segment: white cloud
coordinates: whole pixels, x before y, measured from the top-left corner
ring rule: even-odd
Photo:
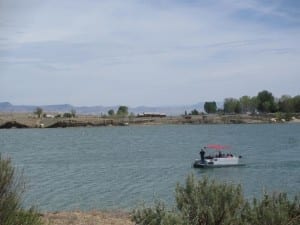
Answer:
[[[22,74],[35,86],[42,86],[50,91],[59,76],[60,84],[69,84],[69,78],[74,78],[71,85],[60,85],[56,94],[49,96],[44,101],[53,102],[70,101],[74,104],[126,104],[130,105],[187,104],[214,98],[221,101],[225,97],[237,96],[259,91],[261,80],[266,88],[281,89],[276,82],[286,76],[286,83],[295,83],[295,75],[299,70],[300,49],[298,40],[300,40],[299,19],[288,13],[294,10],[287,6],[287,12],[280,8],[282,3],[271,4],[254,0],[242,1],[228,0],[187,3],[182,1],[147,2],[135,1],[55,1],[39,2],[31,0],[21,7],[13,1],[3,5],[8,13],[0,14],[0,21],[4,21],[0,28],[0,70],[2,78],[0,88],[13,80],[21,79],[20,68],[27,73]],[[1,89],[2,100],[18,102],[21,98],[17,90]],[[36,93],[28,81],[27,99],[35,99]],[[299,90],[292,85],[287,85],[286,94],[295,94]],[[72,97],[62,99],[63,93],[72,93]],[[290,26],[278,26],[277,21],[281,20]],[[44,82],[36,77],[42,77],[48,81]],[[249,19],[244,14],[244,10],[249,14]],[[23,64],[14,68],[14,63]],[[239,88],[247,83],[247,88]],[[97,101],[100,94],[102,102]],[[82,88],[80,93],[75,92]]]

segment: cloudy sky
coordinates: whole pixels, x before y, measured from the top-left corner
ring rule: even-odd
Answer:
[[[37,105],[69,103],[75,105],[113,105],[124,104],[132,107],[141,105],[152,106],[191,104],[210,100],[221,101],[226,97],[240,97],[244,95],[255,96],[260,90],[270,90],[277,98],[286,93],[292,96],[300,94],[300,1],[296,0],[136,0],[53,0],[49,1],[35,0],[0,0],[0,101],[8,101],[14,104],[32,104]]]

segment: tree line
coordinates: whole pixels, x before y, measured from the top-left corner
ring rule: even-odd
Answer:
[[[255,113],[300,113],[300,94],[293,97],[288,95],[284,95],[279,98],[275,98],[273,94],[267,90],[263,90],[255,96],[251,97],[246,95],[239,98],[224,98],[223,108],[218,108],[215,101],[206,101],[204,105],[204,111],[209,114],[214,113],[236,114]],[[135,114],[131,113],[129,114],[128,107],[124,105],[120,105],[116,112],[112,109],[108,110],[107,115],[111,117],[116,116],[124,117],[125,116],[132,116]],[[70,118],[76,116],[76,112],[75,109],[71,109],[71,111],[58,116]],[[46,115],[41,107],[37,107],[34,112],[39,118]],[[196,108],[189,113],[189,115],[199,115],[200,113]],[[184,113],[187,114],[187,112]]]
[[[244,96],[238,99],[232,98],[226,98],[224,101],[224,113],[246,113],[250,112],[251,113],[255,112],[264,113],[274,113],[278,112],[287,113],[300,113],[300,95],[293,97],[288,95],[284,95],[278,99],[274,97],[272,93],[266,90],[259,92],[255,97]]]
[[[215,101],[205,102],[204,109],[206,113],[216,113],[218,112],[228,114],[255,113],[300,113],[300,95],[292,97],[288,95],[284,95],[279,98],[275,98],[273,94],[267,90],[263,90],[256,95],[258,96],[249,97],[251,96],[243,96],[238,99],[236,98],[224,98],[223,109],[218,109]],[[190,114],[196,115],[200,113],[196,110],[192,110]]]
[[[119,106],[116,112],[112,109],[108,110],[108,116],[121,116],[119,117],[127,116],[129,115],[128,108],[129,107],[125,106],[121,105],[123,106]],[[72,118],[76,117],[76,111],[75,109],[71,109],[70,112],[66,112],[62,114],[58,114],[54,117],[57,118],[61,118],[59,117],[68,118]],[[45,114],[43,108],[39,107],[37,107],[34,111],[33,113],[39,118],[43,117],[47,117],[47,116],[46,112]]]
[[[69,118],[76,117],[76,111],[75,109],[71,109],[70,112],[66,112],[62,114],[58,114],[54,117],[57,118],[63,117],[65,118]],[[37,107],[33,113],[39,118],[43,117],[47,117],[47,115],[41,107]]]

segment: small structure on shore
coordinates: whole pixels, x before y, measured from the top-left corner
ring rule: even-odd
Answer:
[[[158,117],[163,118],[161,117],[166,117],[166,114],[165,113],[155,112],[145,112],[137,114],[137,117]]]

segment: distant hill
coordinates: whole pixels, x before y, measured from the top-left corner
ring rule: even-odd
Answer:
[[[28,113],[32,113],[37,107],[41,107],[44,112],[55,113],[60,113],[69,112],[74,108],[78,114],[95,115],[107,114],[108,110],[112,109],[116,112],[119,106],[73,106],[69,104],[49,105],[14,105],[8,102],[0,102],[0,112]],[[193,105],[171,106],[149,107],[147,106],[129,107],[129,112],[136,114],[146,112],[157,112],[164,113],[171,116],[174,115],[181,115],[185,113],[185,111],[188,113],[195,109],[201,112],[204,111],[204,102],[201,102]],[[217,105],[220,107],[223,103],[217,102]]]

